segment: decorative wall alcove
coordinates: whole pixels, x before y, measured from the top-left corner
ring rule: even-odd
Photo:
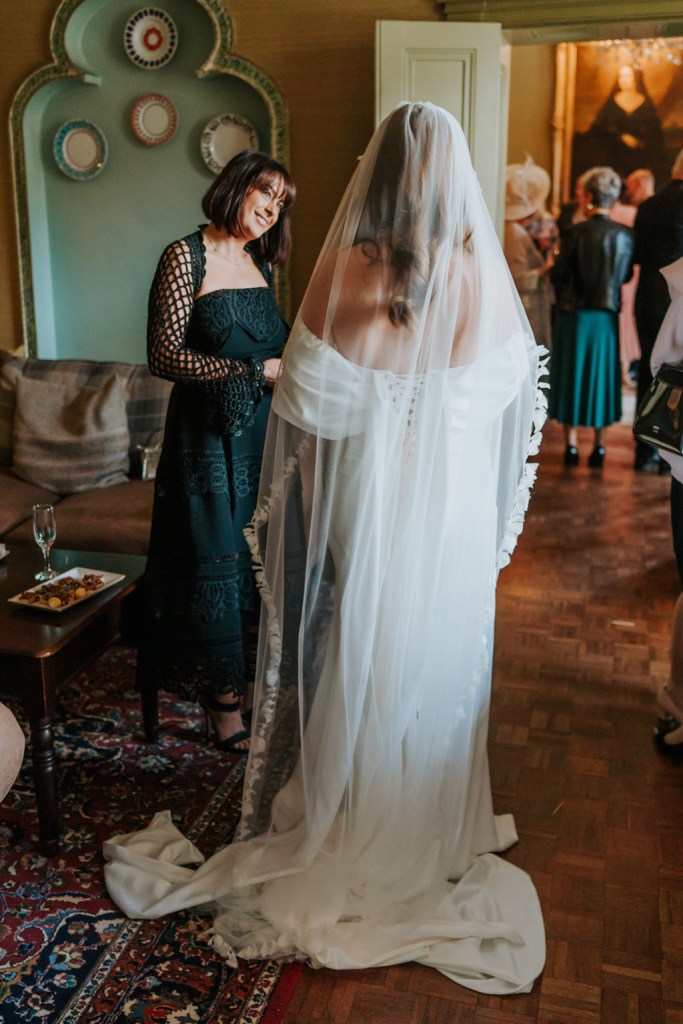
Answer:
[[[50,41],[54,62],[33,74],[18,90],[11,109],[10,123],[21,280],[24,338],[28,351],[41,357],[145,360],[146,299],[156,261],[166,243],[193,230],[203,219],[200,200],[215,176],[201,152],[210,122],[227,113],[253,126],[259,148],[286,163],[288,158],[287,110],[276,86],[260,69],[231,53],[231,24],[219,0],[161,0],[159,7],[142,9],[136,0],[62,0],[53,18]],[[157,68],[134,62],[125,50],[124,33],[141,10],[162,10],[177,33],[177,45],[170,59]],[[106,161],[101,169],[86,155],[87,170],[81,173],[68,156],[65,173],[63,144],[54,144],[63,126],[82,120],[94,125],[106,143]],[[161,145],[142,140],[131,121],[132,110],[150,93],[160,94],[177,116],[176,132]],[[280,304],[287,306],[287,282],[282,274],[277,281]]]

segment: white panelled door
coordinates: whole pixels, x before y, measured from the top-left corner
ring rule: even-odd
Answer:
[[[507,146],[510,48],[504,43],[500,24],[440,22],[378,21],[376,25],[376,94],[375,113],[377,125],[401,100],[430,101],[443,107],[454,115],[463,127],[483,193],[498,232],[502,233],[504,201],[503,185]]]

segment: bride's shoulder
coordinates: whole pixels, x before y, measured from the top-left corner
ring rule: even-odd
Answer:
[[[362,300],[362,295],[367,289],[367,284],[362,275],[367,272],[371,262],[370,258],[362,245],[358,244],[342,249],[332,249],[321,257],[314,271],[304,297],[301,309],[303,319],[313,334],[322,338],[326,322],[329,318],[331,296],[335,284],[335,315],[342,313],[349,304],[355,305]]]

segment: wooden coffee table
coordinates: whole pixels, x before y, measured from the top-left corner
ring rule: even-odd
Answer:
[[[58,687],[108,647],[119,634],[124,603],[132,597],[146,566],[145,556],[54,550],[51,556],[52,567],[59,572],[80,567],[125,575],[124,580],[60,613],[8,604],[8,599],[36,584],[34,574],[41,567],[42,557],[37,547],[17,545],[0,564],[0,694],[19,699],[28,713],[33,751],[33,765],[41,850],[48,855],[54,855],[59,849],[59,830],[57,776],[53,725]],[[154,717],[155,711],[151,697],[146,695],[149,713]],[[153,723],[150,719],[147,736],[153,738]]]

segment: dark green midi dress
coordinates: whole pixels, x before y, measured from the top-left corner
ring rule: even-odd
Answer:
[[[170,397],[162,450],[157,473],[144,595],[145,601],[140,648],[146,672],[152,672],[158,685],[189,699],[201,699],[204,693],[243,692],[247,671],[244,636],[256,634],[260,599],[243,532],[255,509],[271,394],[264,386],[262,361],[281,356],[289,328],[277,309],[268,268],[263,266],[264,287],[214,291],[194,298],[204,276],[205,252],[200,230],[182,241],[191,254],[193,281],[187,281],[187,261],[179,274],[177,256],[162,256],[151,293],[148,337],[157,348],[168,348],[170,368],[163,368],[162,375],[177,379]],[[218,372],[225,387],[221,403],[230,413],[230,433],[223,432],[220,417],[221,402],[211,387]],[[177,303],[180,279],[184,312],[178,324],[169,296]],[[177,333],[184,326],[185,332],[179,361]]]

